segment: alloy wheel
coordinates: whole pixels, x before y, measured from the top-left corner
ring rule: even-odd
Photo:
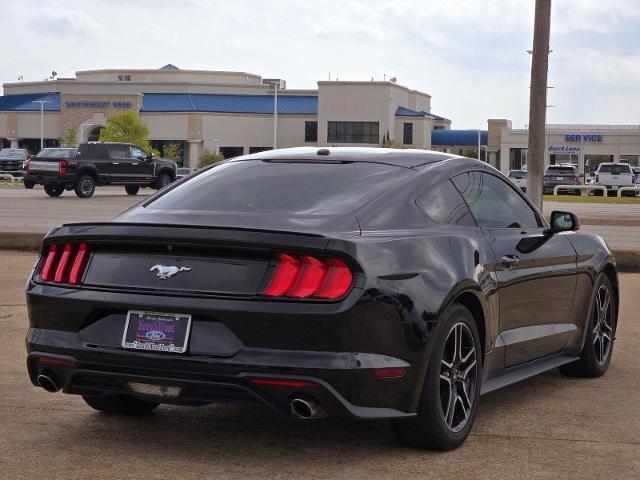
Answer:
[[[601,365],[607,362],[612,346],[613,335],[611,295],[609,290],[606,285],[601,285],[596,295],[593,311],[594,319],[594,327],[592,333],[593,347],[596,360]]]
[[[89,179],[82,179],[80,186],[81,192],[85,195],[90,195],[93,191],[93,182]]]
[[[478,377],[478,369],[476,349],[472,333],[466,324],[458,322],[450,329],[442,356],[440,368],[440,397],[443,417],[448,428],[454,432],[460,432],[466,425],[472,411]]]

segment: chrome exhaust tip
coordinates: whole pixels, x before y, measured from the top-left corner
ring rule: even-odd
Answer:
[[[327,416],[326,410],[314,400],[298,398],[296,398],[291,401],[291,411],[294,416],[303,419],[314,419],[323,418]]]
[[[46,375],[41,373],[37,378],[38,385],[48,392],[54,393],[60,390],[61,386],[59,386],[57,379],[53,374]]]

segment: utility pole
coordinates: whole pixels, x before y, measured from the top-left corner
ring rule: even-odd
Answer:
[[[274,118],[273,141],[273,150],[277,149],[277,138],[278,116],[278,93],[279,81],[273,83],[274,89]]]
[[[542,211],[543,176],[545,152],[545,133],[547,101],[547,81],[550,31],[551,0],[536,0],[535,7],[534,32],[531,70],[528,153],[527,195],[538,208]]]
[[[41,126],[40,149],[41,150],[45,149],[44,148],[44,104],[50,102],[47,100],[36,100],[33,102],[41,104],[40,105],[40,110],[41,116],[40,114]]]

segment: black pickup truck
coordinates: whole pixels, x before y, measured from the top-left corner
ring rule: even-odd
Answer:
[[[58,198],[65,190],[75,190],[76,195],[81,198],[90,198],[95,192],[96,186],[107,185],[123,185],[128,194],[135,195],[141,186],[159,189],[175,180],[177,167],[175,162],[154,157],[139,147],[132,144],[104,142],[106,143],[83,143],[77,149],[55,148],[45,148],[27,162],[24,177],[25,188],[32,188],[36,184],[43,184],[47,195]]]

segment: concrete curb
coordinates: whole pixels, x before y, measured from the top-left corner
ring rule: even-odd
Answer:
[[[640,218],[637,217],[633,218],[616,218],[606,217],[608,218],[582,216],[578,215],[581,225],[588,225],[611,226],[625,226],[636,227],[640,226]]]
[[[33,251],[39,251],[43,239],[46,233],[36,232],[0,232],[0,250],[10,250]]]
[[[36,232],[0,232],[0,250],[38,251],[39,251],[42,240],[45,234]],[[640,272],[640,248],[636,249],[612,249],[618,268],[622,272]]]

